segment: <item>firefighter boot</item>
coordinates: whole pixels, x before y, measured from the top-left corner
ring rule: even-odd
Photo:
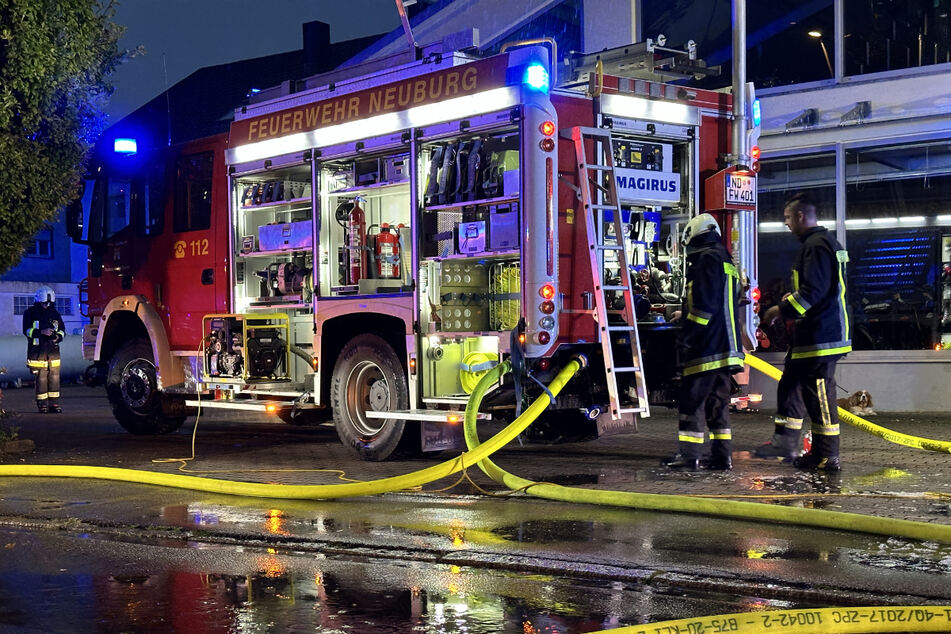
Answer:
[[[789,461],[795,459],[799,454],[798,450],[799,440],[799,430],[791,430],[787,429],[780,433],[774,433],[772,439],[754,450],[754,457],[762,459],[779,460]]]
[[[712,444],[711,455],[701,459],[701,467],[707,470],[722,471],[727,471],[732,469],[732,444],[728,441],[715,439]]]
[[[56,403],[50,403],[48,407],[48,411],[51,413],[60,413],[62,412],[62,408]]]
[[[800,470],[815,471],[813,470],[831,472],[840,470],[840,462],[838,456],[827,456],[829,457],[820,456],[813,452],[809,452],[793,461],[793,465]]]
[[[662,460],[662,465],[674,471],[698,471],[700,468],[700,459],[695,457],[689,456],[679,453],[671,457]]]
[[[47,402],[45,401],[37,401],[37,408],[39,413],[44,414],[48,413],[48,409]]]

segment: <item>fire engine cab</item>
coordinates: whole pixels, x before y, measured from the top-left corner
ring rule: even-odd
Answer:
[[[506,419],[537,394],[571,354],[584,354],[588,364],[560,394],[534,432],[584,436],[630,428],[655,405],[675,400],[685,263],[679,237],[684,223],[703,210],[716,214],[748,289],[755,286],[755,173],[731,164],[731,95],[604,73],[613,51],[553,66],[554,47],[535,42],[484,59],[430,50],[420,60],[364,76],[343,72],[310,78],[298,92],[265,91],[257,101],[236,110],[230,133],[174,146],[159,155],[142,154],[94,173],[69,217],[73,237],[90,245],[90,274],[83,286],[92,320],[84,336],[85,355],[99,367],[118,421],[133,434],[174,431],[195,406],[270,411],[288,423],[333,422],[342,442],[368,460],[459,446],[461,413],[481,374],[508,357],[515,371],[488,393],[479,416]],[[692,52],[663,50],[649,44],[636,49],[650,60],[681,56],[693,74],[705,71]],[[748,303],[744,323],[751,343],[755,317]]]

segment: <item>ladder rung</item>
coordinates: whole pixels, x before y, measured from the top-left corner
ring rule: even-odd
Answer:
[[[620,331],[633,331],[635,328],[629,325],[625,325],[621,326],[607,326],[607,331],[611,332]]]
[[[611,131],[606,129],[600,128],[592,128],[586,127],[582,129],[582,136],[587,137],[600,137],[605,138],[611,136]]]
[[[611,290],[629,290],[629,286],[610,285],[606,285],[601,287],[602,289],[606,291]]]
[[[623,367],[614,367],[613,370],[616,373],[620,373],[637,372],[641,371],[641,367],[631,366],[625,366]]]
[[[610,171],[613,169],[612,166],[601,164],[592,164],[590,163],[582,165],[582,167],[587,169],[596,170]]]
[[[599,245],[594,248],[600,250],[604,250],[621,251],[625,248],[621,245]]]
[[[636,407],[634,408],[620,408],[616,411],[621,414],[628,413],[640,413],[646,411],[646,408],[640,407]]]
[[[610,210],[617,211],[619,206],[613,205],[608,205],[592,203],[588,205],[591,209]]]

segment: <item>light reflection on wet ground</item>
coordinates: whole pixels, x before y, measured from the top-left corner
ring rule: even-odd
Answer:
[[[351,632],[360,633],[435,632],[481,634],[501,632],[522,633],[586,632],[602,628],[716,613],[809,605],[707,592],[685,592],[631,583],[578,579],[436,564],[333,558],[317,554],[262,548],[209,546],[200,544],[171,548],[106,540],[94,535],[70,536],[9,531],[2,533],[5,555],[0,580],[0,629],[8,631],[81,632],[87,631],[244,633],[271,632]]]

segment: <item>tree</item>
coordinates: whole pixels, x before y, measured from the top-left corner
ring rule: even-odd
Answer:
[[[76,197],[88,153],[105,125],[104,105],[112,90],[109,77],[123,57],[117,46],[123,29],[112,22],[115,8],[114,0],[3,0],[0,4],[0,189],[0,274],[20,261],[26,240],[57,217],[59,210]]]

